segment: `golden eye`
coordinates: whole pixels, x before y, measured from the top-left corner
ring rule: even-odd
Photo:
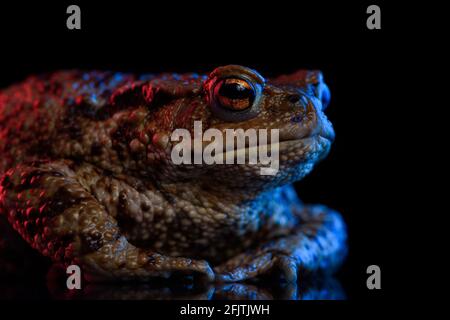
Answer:
[[[219,105],[224,108],[236,111],[244,110],[251,107],[255,99],[256,93],[254,87],[246,81],[238,78],[227,78],[218,82],[215,87],[214,94],[216,100]]]

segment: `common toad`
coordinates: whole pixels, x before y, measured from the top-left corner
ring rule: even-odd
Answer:
[[[29,78],[0,92],[0,209],[12,227],[34,248],[55,262],[80,265],[86,279],[91,281],[136,279],[147,280],[153,277],[167,277],[179,273],[200,275],[210,281],[237,281],[252,278],[278,270],[287,281],[296,281],[298,271],[333,271],[343,259],[346,249],[346,230],[340,214],[322,205],[304,205],[298,198],[291,183],[304,177],[328,152],[334,137],[332,126],[323,112],[331,97],[320,72],[301,70],[293,74],[267,80],[255,71],[242,66],[230,65],[215,69],[210,75],[180,74],[137,75],[106,72],[63,71]],[[171,160],[172,142],[169,135],[177,128],[192,130],[194,121],[202,121],[203,129],[214,128],[222,131],[228,128],[279,129],[280,149],[279,172],[275,175],[261,175],[257,165],[238,164],[232,165],[174,165]]]

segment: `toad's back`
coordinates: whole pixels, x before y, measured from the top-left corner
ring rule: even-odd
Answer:
[[[51,157],[52,143],[58,137],[58,133],[64,131],[76,136],[83,121],[94,121],[99,117],[100,109],[107,107],[111,94],[116,88],[136,80],[133,75],[126,75],[119,73],[101,72],[62,71],[46,75],[30,77],[25,81],[0,91],[0,173],[4,171],[18,163],[29,160],[39,159],[43,157]]]

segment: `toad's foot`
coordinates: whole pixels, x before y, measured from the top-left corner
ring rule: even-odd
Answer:
[[[313,271],[322,270],[327,272],[334,270],[342,261],[346,252],[346,247],[345,243],[346,235],[345,227],[340,214],[323,206],[316,205],[303,208],[298,214],[300,222],[298,226],[285,235],[271,240],[253,250],[249,250],[234,257],[225,263],[214,268],[216,275],[216,280],[226,282],[239,281],[270,273],[274,270],[279,270],[287,282],[296,282],[298,271]]]

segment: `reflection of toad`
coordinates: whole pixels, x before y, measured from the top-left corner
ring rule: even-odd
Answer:
[[[289,281],[295,281],[298,269],[309,271],[335,269],[345,254],[345,227],[339,214],[323,206],[302,205],[289,183],[302,179],[327,153],[334,136],[333,128],[323,113],[330,97],[320,72],[304,71],[267,81],[255,71],[241,66],[224,66],[216,69],[207,77],[190,74],[170,74],[138,76],[104,72],[60,72],[40,77],[31,77],[24,82],[3,90],[0,95],[0,170],[1,174],[0,205],[2,213],[17,232],[33,247],[56,262],[80,265],[87,280],[144,279],[159,276],[166,277],[175,272],[199,274],[212,281],[237,281],[258,276],[276,269]],[[170,132],[178,128],[192,129],[194,121],[202,121],[203,129],[279,129],[280,168],[276,176],[260,175],[259,165],[174,165],[171,160]]]

